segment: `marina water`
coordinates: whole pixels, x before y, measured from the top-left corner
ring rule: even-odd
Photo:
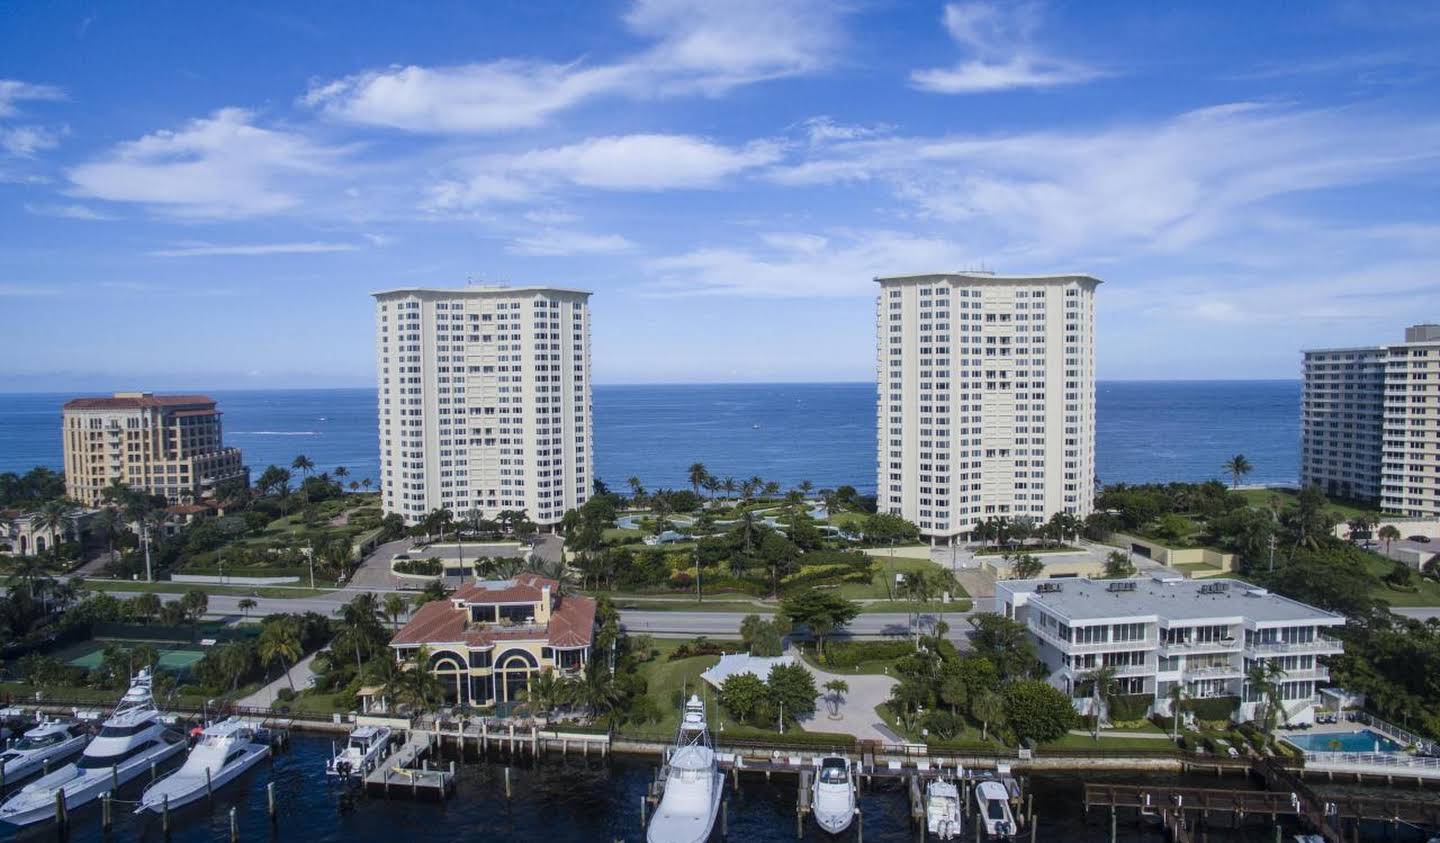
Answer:
[[[505,799],[503,760],[477,761],[473,755],[461,765],[456,794],[444,803],[350,796],[324,777],[324,763],[332,751],[329,736],[295,733],[291,748],[216,794],[213,805],[203,801],[171,814],[173,843],[210,843],[229,839],[229,809],[236,807],[241,840],[291,840],[309,843],[436,843],[490,841],[497,843],[605,843],[643,840],[638,803],[654,773],[655,759],[616,757],[607,759],[551,756],[537,765],[522,758],[512,769],[513,799]],[[1031,777],[1035,809],[1040,818],[1037,840],[1058,843],[1109,840],[1109,814],[1096,809],[1087,820],[1081,801],[1083,781],[1123,783],[1147,782],[1208,787],[1256,787],[1241,778],[1114,773],[1101,775],[1055,774]],[[753,773],[742,777],[739,792],[727,783],[729,840],[741,843],[795,842],[795,778],[777,775],[770,783]],[[909,823],[906,792],[898,784],[879,784],[863,790],[860,799],[866,841],[908,841],[920,839]],[[160,816],[131,814],[117,807],[111,841],[163,841]],[[1252,817],[1238,830],[1211,826],[1209,840],[1271,843],[1276,832],[1268,817]],[[73,812],[70,840],[79,843],[102,842],[99,807],[94,805]],[[1117,828],[1122,843],[1165,840],[1159,829],[1122,812]],[[854,840],[855,829],[832,838],[808,820],[804,823],[802,841]],[[266,813],[266,783],[277,783],[278,820],[272,832]],[[42,826],[21,833],[20,840],[54,840],[54,827]],[[1399,841],[1424,840],[1402,827]],[[1376,824],[1373,839],[1387,839],[1388,830]],[[1281,818],[1286,841],[1297,831]],[[134,799],[140,784],[123,790],[124,798]]]
[[[789,486],[808,479],[818,489],[850,483],[862,491],[873,491],[875,476],[875,386],[869,383],[597,386],[593,389],[596,475],[620,491],[630,476],[638,476],[648,489],[684,487],[687,466],[702,461],[712,474],[742,479],[755,475]],[[1294,483],[1298,477],[1299,381],[1101,381],[1097,387],[1097,473],[1103,483],[1221,479],[1223,463],[1236,453],[1243,453],[1256,468],[1247,483]],[[323,471],[346,465],[353,480],[379,479],[376,398],[373,388],[269,391],[211,391],[224,415],[226,443],[241,448],[254,474],[270,464],[288,466],[295,455],[304,453]],[[0,394],[0,471],[24,471],[38,464],[61,468],[60,406],[70,395]]]

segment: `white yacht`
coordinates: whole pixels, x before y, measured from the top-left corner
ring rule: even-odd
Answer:
[[[720,771],[707,728],[704,705],[697,696],[692,695],[686,704],[678,732],[675,746],[670,753],[663,795],[649,826],[647,834],[647,843],[702,843],[709,838],[717,817],[723,792],[724,776]]]
[[[855,812],[856,793],[849,758],[837,756],[826,756],[817,761],[817,774],[812,787],[811,811],[820,827],[831,834],[839,834],[851,825]]]
[[[975,788],[975,795],[978,821],[982,823],[988,836],[1006,838],[1012,836],[1017,829],[1009,801],[1009,794],[1004,784],[998,781],[980,781]]]
[[[81,751],[90,740],[89,732],[83,724],[50,720],[42,720],[0,754],[0,763],[3,767],[3,781],[7,783],[17,782],[45,769],[48,765]]]
[[[159,813],[167,806],[172,809],[204,798],[218,788],[232,781],[270,755],[271,747],[262,740],[254,724],[232,717],[205,728],[181,767],[148,786],[135,813],[149,810]]]
[[[62,793],[67,808],[72,809],[88,803],[149,771],[152,763],[160,763],[182,752],[186,745],[183,737],[162,724],[152,696],[152,674],[143,668],[132,680],[131,686],[109,718],[105,720],[98,736],[88,744],[79,760],[41,777],[25,787],[0,806],[0,822],[23,826],[53,819],[58,793]]]
[[[961,798],[955,783],[941,779],[936,779],[929,782],[926,789],[925,812],[928,832],[936,840],[951,840],[960,838],[963,830],[963,822]]]
[[[383,759],[392,734],[389,727],[361,726],[351,732],[344,748],[327,763],[326,774],[343,778],[362,778],[372,770]]]

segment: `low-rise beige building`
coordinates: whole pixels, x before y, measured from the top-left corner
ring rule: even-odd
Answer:
[[[118,481],[136,490],[163,496],[172,503],[191,502],[209,493],[223,481],[249,478],[240,450],[223,446],[221,416],[213,399],[202,395],[159,395],[143,392],[116,392],[112,397],[78,398],[65,403],[63,411],[64,462],[67,496],[90,507],[103,503],[102,490]]]

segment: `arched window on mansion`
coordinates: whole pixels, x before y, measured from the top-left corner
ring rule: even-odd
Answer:
[[[453,704],[480,706],[517,701],[533,675],[547,669],[569,674],[580,673],[589,659],[595,624],[596,603],[592,598],[560,594],[556,582],[527,572],[508,580],[482,581],[465,584],[444,601],[433,601],[420,607],[390,643],[401,661],[412,661],[423,646],[431,653],[427,667],[444,686],[447,700]]]

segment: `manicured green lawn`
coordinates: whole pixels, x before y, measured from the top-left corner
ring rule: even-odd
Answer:
[[[833,592],[848,599],[872,598],[877,599],[892,599],[895,586],[895,575],[919,571],[939,571],[941,567],[928,560],[896,557],[893,561],[886,554],[872,557],[877,564],[877,569],[869,583],[844,583],[834,588]],[[969,597],[967,593],[957,583],[955,597]]]
[[[715,706],[711,689],[700,678],[700,674],[718,662],[718,656],[699,656],[671,661],[668,656],[686,641],[655,639],[654,645],[658,653],[653,659],[640,665],[637,670],[647,681],[647,694],[664,715],[658,723],[626,728],[627,733],[636,732],[671,737],[678,727],[680,712],[674,701],[677,692],[687,694],[700,693],[703,685],[704,697]],[[734,650],[739,651],[743,646],[739,641],[718,643],[733,645]]]
[[[836,527],[849,530],[856,530],[861,529],[869,516],[863,513],[847,512],[837,512],[831,514],[824,522]]]
[[[100,579],[87,579],[82,581],[86,588],[95,591],[120,592],[154,592],[168,594],[176,594],[198,589],[208,594],[239,596],[258,596],[268,598],[294,598],[323,596],[332,593],[336,589],[296,587],[268,587],[236,586],[201,583],[189,583],[169,581],[148,582]]]
[[[1370,596],[1376,599],[1386,601],[1395,607],[1419,607],[1440,606],[1440,584],[1415,574],[1410,583],[1418,588],[1415,592],[1402,591],[1389,587],[1382,579],[1392,570],[1394,562],[1372,553],[1367,559],[1366,564],[1369,571],[1378,581],[1372,590]]]
[[[814,642],[804,642],[800,646],[801,657],[810,667],[832,673],[846,675],[885,675],[888,667],[893,664],[893,660],[887,659],[880,659],[869,661],[862,661],[853,667],[839,667],[831,665],[820,665],[816,658]]]
[[[1294,506],[1298,494],[1288,490],[1258,489],[1256,490],[1241,490],[1234,493],[1243,497],[1252,506],[1263,507],[1268,506],[1272,498],[1279,498],[1285,507]],[[1380,511],[1379,505],[1367,507],[1362,504],[1339,502],[1332,500],[1328,503],[1327,509],[1333,512],[1344,521],[1362,514],[1373,514]]]
[[[346,713],[353,710],[354,697],[341,692],[325,694],[305,690],[297,697],[287,702],[277,701],[272,705],[272,710],[279,711],[288,707],[289,713],[300,714],[316,714],[325,715],[337,713]]]
[[[636,529],[627,529],[615,527],[605,529],[602,534],[603,539],[608,542],[621,541],[640,541],[645,535],[643,531]]]
[[[1087,735],[1078,735],[1068,734],[1058,740],[1041,745],[1041,749],[1074,750],[1140,750],[1153,751],[1178,749],[1167,739],[1158,739],[1127,737],[1108,737],[1102,730],[1099,742]]]

